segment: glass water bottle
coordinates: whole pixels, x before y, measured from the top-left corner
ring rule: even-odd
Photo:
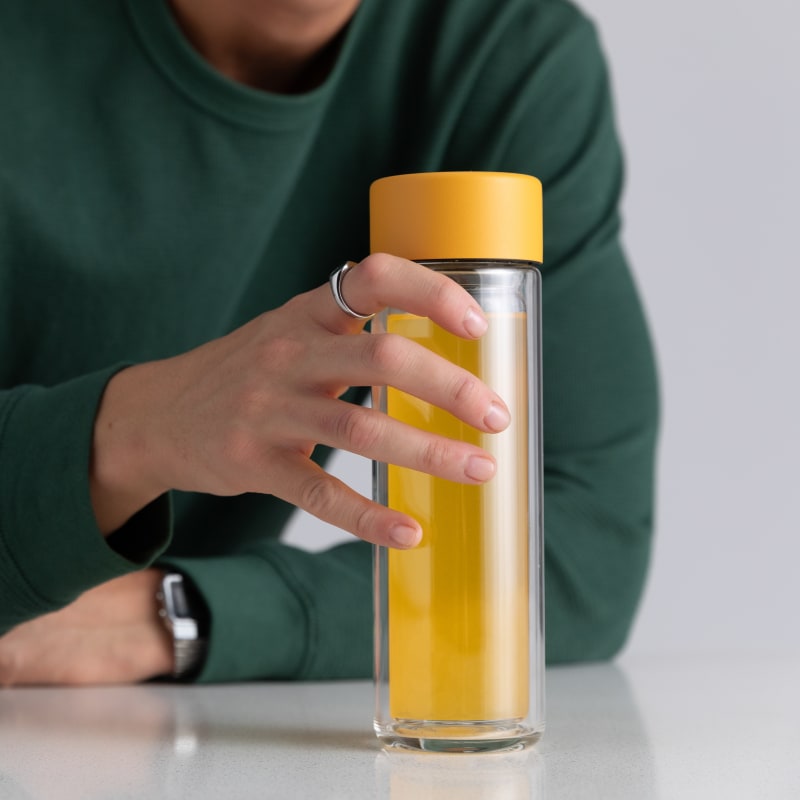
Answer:
[[[503,173],[460,172],[399,175],[376,181],[371,188],[371,248],[418,261],[456,281],[478,301],[490,322],[487,333],[478,341],[459,339],[425,318],[389,307],[373,321],[372,332],[404,335],[475,374],[503,398],[511,412],[511,424],[503,433],[483,433],[436,407],[391,387],[374,387],[373,405],[393,417],[419,428],[476,444],[493,455],[498,465],[494,479],[480,486],[461,484],[381,462],[374,465],[375,500],[417,519],[423,530],[421,544],[407,552],[375,547],[375,626],[376,733],[388,743],[427,750],[472,752],[510,748],[538,740],[544,728],[544,639],[540,369],[540,265],[542,257],[541,183],[531,176]]]

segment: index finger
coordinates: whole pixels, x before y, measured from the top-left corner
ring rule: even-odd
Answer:
[[[458,336],[471,339],[481,337],[488,327],[486,317],[476,300],[453,280],[421,264],[388,254],[378,253],[369,256],[349,270],[340,287],[348,305],[364,314],[377,312],[387,307],[396,308],[415,315],[429,318],[441,327]],[[336,304],[328,286],[318,288],[313,317],[332,333],[352,332],[356,321],[346,315]]]

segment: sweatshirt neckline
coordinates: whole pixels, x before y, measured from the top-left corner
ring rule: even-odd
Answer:
[[[362,7],[368,0],[362,0],[348,26],[336,61],[323,83],[308,92],[296,94],[280,94],[259,90],[236,82],[219,72],[202,57],[188,41],[168,6],[168,0],[125,0],[127,11],[138,39],[145,52],[172,86],[194,104],[213,116],[221,117],[230,123],[251,128],[275,130],[295,130],[308,121],[331,93],[352,54],[353,43],[364,16]]]

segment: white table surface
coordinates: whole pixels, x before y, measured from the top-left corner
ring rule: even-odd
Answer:
[[[324,798],[413,800],[634,799],[800,800],[800,656],[750,656],[735,658],[668,658],[550,669],[547,674],[547,731],[537,747],[517,753],[470,755],[419,754],[382,750],[371,731],[372,688],[369,682],[243,684],[205,687],[157,685],[78,689],[0,689],[0,799],[5,800],[115,800],[119,798],[224,798]]]

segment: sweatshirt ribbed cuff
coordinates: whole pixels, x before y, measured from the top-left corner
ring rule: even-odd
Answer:
[[[65,605],[92,586],[149,565],[166,547],[171,537],[171,514],[168,496],[163,496],[137,514],[113,536],[121,553],[111,547],[97,527],[89,492],[89,470],[95,415],[106,384],[119,369],[119,365],[48,388],[36,386],[19,387],[7,394],[6,415],[0,426],[0,570],[0,589],[4,601],[0,617],[0,625],[6,626]],[[136,555],[134,561],[120,554]]]

